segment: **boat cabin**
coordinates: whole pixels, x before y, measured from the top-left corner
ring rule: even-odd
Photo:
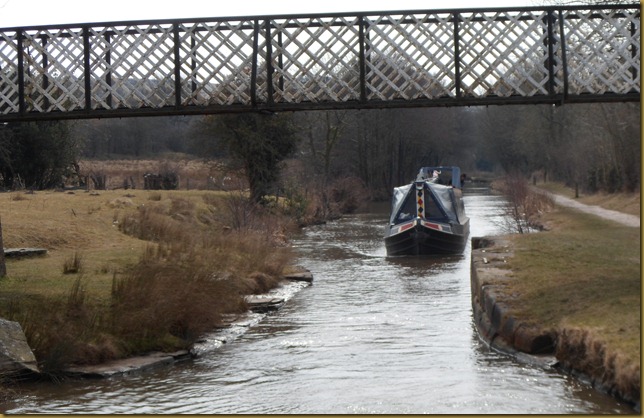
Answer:
[[[419,172],[415,182],[402,186],[394,188],[390,224],[395,225],[418,217],[432,221],[460,223],[467,219],[462,200],[462,186],[460,169],[456,167],[423,167]]]
[[[462,175],[459,167],[451,166],[439,166],[435,167],[421,167],[415,181],[429,181],[435,184],[440,184],[450,186],[461,189],[463,185],[464,175]]]

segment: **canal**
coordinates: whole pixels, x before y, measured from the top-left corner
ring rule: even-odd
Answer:
[[[280,311],[269,314],[238,338],[203,356],[165,368],[101,380],[74,380],[53,384],[33,384],[20,386],[18,399],[2,408],[4,413],[116,413],[309,414],[489,414],[605,414],[634,413],[630,408],[559,372],[524,364],[492,350],[480,341],[473,323],[470,295],[470,245],[462,255],[438,258],[403,257],[387,259],[382,238],[388,210],[384,206],[372,212],[354,215],[323,225],[306,228],[294,241],[299,253],[299,263],[312,271],[315,282],[292,296]],[[484,189],[471,186],[465,190],[465,208],[471,219],[471,237],[502,233],[501,198]]]

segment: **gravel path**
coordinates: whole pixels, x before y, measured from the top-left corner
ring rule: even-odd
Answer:
[[[636,216],[602,208],[602,207],[583,204],[573,199],[550,193],[550,195],[558,205],[570,207],[583,212],[593,214],[619,223],[627,226],[640,228],[640,218]]]

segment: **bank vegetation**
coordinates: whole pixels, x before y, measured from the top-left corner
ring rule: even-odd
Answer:
[[[641,316],[641,251],[640,228],[624,226],[614,221],[555,205],[546,205],[531,212],[531,223],[540,225],[539,232],[508,235],[512,248],[502,267],[509,273],[495,281],[495,288],[513,318],[524,325],[541,329],[540,334],[554,334],[556,343],[553,352],[563,369],[585,376],[598,388],[633,403],[640,404]],[[640,207],[639,194],[621,194],[583,196],[584,201],[600,202],[604,208],[616,208],[639,215]],[[502,182],[511,202],[519,196],[523,196],[507,206],[512,209],[518,207],[528,210],[535,207],[533,201],[543,201],[543,193],[534,187],[526,195],[508,190],[507,186],[523,183],[519,190],[528,187],[527,179],[521,180],[511,177]],[[538,189],[554,190],[563,195],[575,194],[574,189],[551,183],[543,185]],[[522,224],[526,216],[522,215],[511,225]]]
[[[244,295],[262,293],[275,286],[292,261],[292,255],[285,238],[296,226],[277,204],[272,207],[239,206],[248,199],[241,199],[233,193],[198,191],[55,191],[0,193],[0,209],[5,248],[40,247],[48,249],[47,256],[24,259],[6,259],[7,274],[0,289],[0,316],[21,324],[43,372],[54,375],[70,364],[92,364],[156,350],[169,351],[187,347],[204,333],[220,325],[228,316],[247,311]],[[240,212],[247,212],[247,218],[240,220]]]

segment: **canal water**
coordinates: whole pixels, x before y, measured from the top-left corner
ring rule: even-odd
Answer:
[[[116,413],[319,414],[480,414],[631,414],[634,410],[568,376],[517,361],[486,346],[479,339],[473,322],[470,295],[470,245],[461,256],[436,258],[414,257],[386,258],[382,238],[389,208],[383,207],[370,213],[354,215],[322,226],[309,227],[293,241],[299,252],[299,263],[313,271],[314,284],[295,293],[279,311],[267,315],[232,341],[195,359],[159,369],[108,379],[29,385],[18,388],[19,398],[3,408],[4,413]],[[502,233],[501,199],[482,188],[471,187],[465,190],[465,208],[471,219],[471,237]]]

